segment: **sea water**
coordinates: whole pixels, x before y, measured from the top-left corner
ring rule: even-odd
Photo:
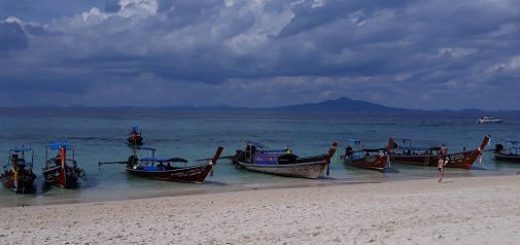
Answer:
[[[219,160],[214,174],[201,184],[189,184],[145,179],[127,175],[124,170],[124,165],[108,165],[98,166],[98,161],[125,161],[132,152],[125,141],[132,126],[137,125],[141,129],[146,146],[157,148],[156,157],[182,157],[190,160],[190,164],[197,164],[194,160],[212,157],[218,145],[225,146],[223,155],[231,155],[238,149],[244,147],[246,141],[257,141],[277,150],[288,146],[300,157],[326,153],[332,142],[339,142],[339,153],[344,153],[345,138],[357,138],[367,147],[385,147],[388,137],[409,138],[422,145],[438,145],[445,142],[451,152],[477,148],[485,134],[491,134],[492,142],[487,149],[494,148],[494,144],[511,139],[520,139],[520,115],[512,113],[501,115],[507,123],[492,125],[477,125],[476,120],[480,115],[472,113],[439,112],[405,113],[299,113],[246,111],[242,112],[213,112],[196,111],[192,112],[160,109],[36,109],[0,109],[0,166],[7,163],[9,149],[24,144],[31,144],[35,150],[34,171],[38,177],[35,184],[37,188],[34,194],[17,195],[4,188],[0,188],[0,206],[35,205],[102,201],[231,191],[249,189],[275,188],[389,181],[418,178],[431,178],[434,182],[438,171],[434,168],[394,164],[399,173],[382,173],[349,167],[337,161],[331,165],[330,175],[316,180],[289,178],[253,173],[235,168],[227,158]],[[54,140],[65,140],[74,146],[75,158],[88,175],[78,189],[71,190],[44,186],[41,169],[45,161],[45,145]],[[520,165],[493,161],[492,152],[486,152],[482,160],[476,162],[472,170],[448,169],[445,177],[499,175],[512,175],[520,172]]]

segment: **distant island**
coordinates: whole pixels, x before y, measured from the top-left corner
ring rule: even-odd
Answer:
[[[492,111],[477,109],[472,109],[452,110],[448,109],[440,110],[426,110],[392,107],[365,101],[351,99],[347,97],[340,97],[339,99],[327,100],[315,103],[308,103],[282,106],[263,108],[257,108],[239,107],[223,105],[219,106],[205,106],[201,107],[191,106],[183,106],[161,107],[163,109],[206,111],[235,112],[239,111],[258,112],[277,112],[310,113],[318,113],[320,112],[327,113],[402,113],[421,114],[434,112],[437,113],[445,113],[449,114],[456,113],[479,115],[486,115],[490,113],[510,114],[511,113],[520,113],[520,110],[502,110]]]
[[[281,106],[266,108],[259,108],[241,107],[225,105],[213,106],[195,106],[191,105],[171,106],[154,107],[142,106],[111,106],[103,107],[80,105],[61,106],[53,105],[37,105],[22,108],[39,109],[56,109],[65,111],[80,110],[78,111],[99,110],[106,110],[133,111],[160,110],[168,110],[184,112],[257,112],[302,113],[393,113],[397,114],[404,113],[421,114],[434,112],[451,114],[456,113],[478,115],[482,116],[494,113],[507,114],[516,113],[520,113],[520,110],[514,110],[491,111],[476,109],[450,110],[424,110],[403,108],[391,107],[383,105],[360,100],[354,100],[347,97],[342,97],[332,100],[327,100],[315,103],[309,103]],[[15,107],[5,108],[0,108],[8,110]]]
[[[326,100],[321,102],[315,103],[309,103],[294,105],[283,106],[265,109],[265,110],[278,111],[308,112],[365,112],[369,111],[376,112],[390,111],[394,112],[407,111],[415,111],[411,109],[396,108],[359,100],[353,100],[347,97],[343,97],[333,100]]]

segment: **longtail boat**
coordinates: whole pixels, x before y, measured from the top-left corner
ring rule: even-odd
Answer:
[[[177,157],[167,158],[163,159],[155,157],[156,148],[146,147],[135,148],[133,154],[128,157],[128,160],[124,161],[108,162],[99,162],[99,166],[107,164],[126,164],[125,168],[128,174],[144,178],[177,182],[182,182],[199,183],[203,182],[209,174],[213,175],[213,171],[224,148],[219,145],[213,157],[205,164],[190,166],[187,165],[188,161],[186,159]],[[137,153],[138,150],[143,150],[151,153],[151,157],[138,158]],[[174,163],[184,163],[184,166],[175,166]]]
[[[64,142],[54,142],[49,144],[46,148],[45,155],[47,159],[43,168],[42,169],[46,184],[58,186],[64,188],[74,188],[78,187],[78,183],[80,179],[86,177],[84,170],[78,167],[77,161],[75,159],[75,155],[73,146],[68,143]],[[58,151],[57,155],[53,157],[49,157],[49,151]],[[68,157],[69,150],[71,152],[71,156],[69,159]]]
[[[21,146],[23,147],[16,147],[13,149],[9,150],[9,157],[8,164],[3,166],[5,171],[0,175],[0,180],[4,187],[17,193],[26,193],[34,190],[33,185],[36,175],[32,172],[34,156],[34,152],[33,148],[29,147]],[[30,162],[26,158],[26,154],[30,154]]]
[[[323,175],[326,168],[328,175],[330,161],[335,152],[338,144],[334,143],[326,154],[319,155],[301,158],[293,153],[290,149],[278,150],[269,150],[264,146],[260,144],[252,142],[248,142],[244,150],[238,150],[232,160],[233,164],[238,168],[242,168],[254,172],[289,177],[294,177],[315,179]]]
[[[495,145],[494,156],[496,160],[501,161],[513,162],[520,163],[520,145],[519,141],[505,141],[505,146],[501,144],[497,144]]]
[[[141,146],[145,143],[143,143],[143,138],[140,131],[137,126],[133,126],[128,138],[127,137],[127,142],[128,146],[133,147]]]
[[[490,139],[489,135],[485,135],[479,147],[474,150],[464,150],[460,152],[441,154],[441,147],[418,147],[406,146],[404,142],[410,141],[408,140],[401,140],[400,145],[397,140],[390,138],[392,152],[390,156],[391,161],[406,164],[425,166],[436,166],[440,158],[443,157],[448,160],[447,167],[454,168],[470,169],[475,161],[481,156],[486,145],[489,143]]]
[[[345,152],[344,163],[347,165],[351,165],[355,167],[370,170],[381,172],[396,172],[396,170],[392,167],[389,159],[390,157],[388,153],[389,151],[389,147],[379,148],[365,148],[361,145],[361,141],[356,139],[347,139],[347,146]]]

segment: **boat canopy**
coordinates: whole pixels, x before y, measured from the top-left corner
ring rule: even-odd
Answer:
[[[361,144],[361,140],[360,140],[353,138],[346,138],[345,141],[349,144],[359,145]]]
[[[384,151],[387,149],[385,148],[366,148],[359,151],[362,152],[377,152]]]
[[[378,152],[386,150],[386,148],[363,148],[365,147],[361,145],[361,140],[360,140],[353,138],[346,138],[345,141],[346,141],[348,145],[352,145],[356,147],[357,149],[353,152]]]
[[[63,147],[68,150],[72,149],[72,147],[69,143],[65,142],[53,142],[48,145],[48,147],[49,149],[54,150],[58,150],[62,147]]]
[[[248,141],[247,144],[249,147],[253,146],[259,151],[263,153],[270,153],[281,154],[290,151],[289,147],[288,147],[284,149],[269,149],[269,147],[264,145],[264,144],[257,142]]]
[[[507,149],[512,150],[520,150],[520,146],[516,144],[511,144],[507,146]]]

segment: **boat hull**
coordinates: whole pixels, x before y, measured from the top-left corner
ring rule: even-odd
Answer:
[[[288,177],[304,178],[315,179],[323,175],[323,173],[327,165],[326,161],[322,160],[315,161],[302,163],[280,164],[267,165],[253,164],[236,160],[233,161],[238,167],[254,172],[267,174]]]
[[[0,175],[0,180],[5,188],[6,188],[16,193],[26,193],[31,192],[34,188],[33,184],[35,179],[36,179],[36,176],[32,171],[28,170],[23,170],[25,171],[21,171],[20,176],[18,182],[18,184],[15,184],[15,180],[13,171],[7,171]]]
[[[80,170],[68,167],[67,166],[65,171],[61,171],[61,167],[54,167],[52,168],[43,169],[43,174],[45,181],[46,185],[55,185],[64,188],[68,189],[73,188],[77,188],[81,174]]]
[[[428,154],[424,155],[418,155],[396,154],[392,154],[390,158],[392,162],[396,162],[404,164],[422,166],[437,167],[440,156]],[[449,160],[446,167],[453,168],[471,169],[473,164],[481,154],[479,150],[475,150],[473,151],[467,151],[449,154],[447,156]]]
[[[500,124],[504,123],[504,120],[502,119],[480,119],[476,122],[479,124]]]
[[[509,162],[520,163],[520,155],[514,155],[516,154],[511,155],[505,154],[495,153],[495,159],[499,161],[504,161]]]
[[[212,165],[203,165],[191,167],[160,171],[145,171],[140,169],[126,168],[127,172],[132,175],[144,178],[176,182],[199,183],[204,182],[212,168]]]
[[[388,157],[386,156],[374,156],[376,157],[371,157],[352,160],[345,157],[345,161],[344,161],[346,165],[351,165],[358,168],[376,171],[381,172],[392,172],[396,171],[394,170],[389,166],[388,161]]]

